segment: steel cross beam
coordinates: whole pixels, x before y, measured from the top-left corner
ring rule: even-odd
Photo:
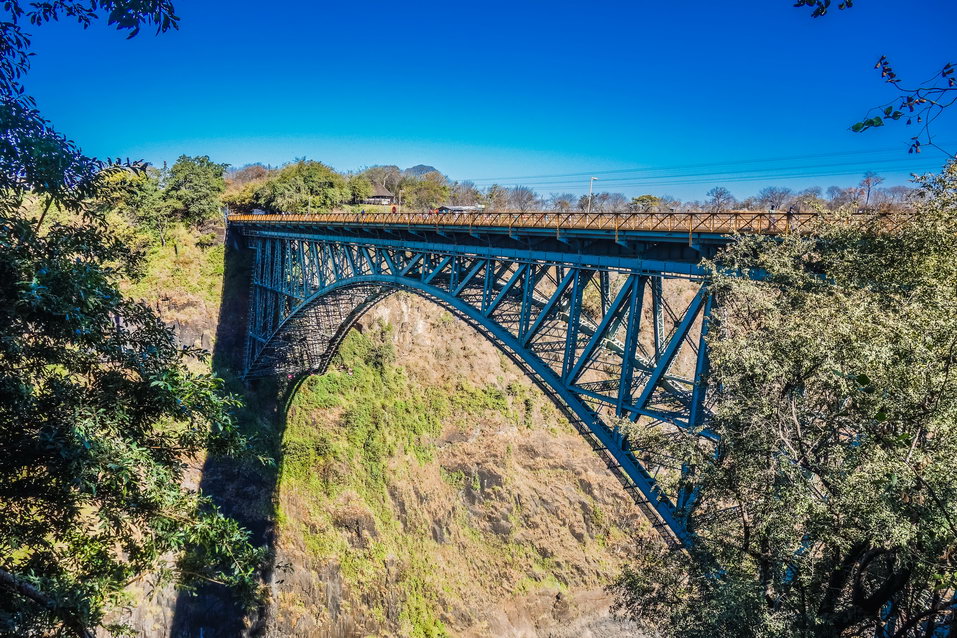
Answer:
[[[629,252],[610,234],[605,245],[590,238],[587,244],[529,239],[517,234],[477,241],[447,232],[438,233],[419,228],[414,234],[358,232],[291,226],[248,225],[236,227],[254,253],[244,366],[245,377],[324,371],[345,333],[359,316],[383,297],[397,290],[409,290],[444,306],[484,334],[527,371],[540,386],[553,396],[659,529],[673,542],[687,547],[694,542],[682,509],[693,502],[693,495],[668,492],[665,485],[678,485],[686,468],[676,467],[650,450],[636,449],[619,430],[619,418],[629,418],[641,427],[656,428],[675,436],[687,431],[707,438],[708,401],[706,335],[711,304],[703,272],[692,261],[668,258],[679,253],[673,248]]]

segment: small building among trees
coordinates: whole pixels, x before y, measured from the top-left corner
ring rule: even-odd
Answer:
[[[371,195],[370,195],[362,201],[363,204],[376,205],[391,205],[397,202],[393,193],[384,187],[378,184],[374,184],[374,189]]]

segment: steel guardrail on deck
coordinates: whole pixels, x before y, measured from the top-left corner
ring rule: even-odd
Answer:
[[[560,230],[586,230],[729,234],[737,232],[771,234],[806,230],[822,217],[817,213],[755,212],[751,211],[711,213],[703,212],[673,213],[565,213],[554,211],[519,212],[513,211],[463,212],[434,213],[426,212],[379,212],[353,213],[340,211],[327,213],[249,214],[229,215],[228,220],[238,222],[358,224],[365,226],[439,226],[555,229]]]
[[[351,224],[367,226],[400,226],[527,228],[565,230],[639,231],[647,232],[732,234],[736,233],[775,234],[808,231],[823,218],[818,212],[737,211],[725,212],[682,212],[568,213],[549,211],[522,212],[512,211],[465,212],[373,212],[357,213],[341,211],[307,214],[234,214],[227,216],[230,222]],[[870,217],[878,219],[880,226],[886,229],[896,227],[898,215],[866,213]]]

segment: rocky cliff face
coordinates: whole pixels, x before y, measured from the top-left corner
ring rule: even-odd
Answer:
[[[398,294],[377,305],[346,340],[329,373],[305,380],[294,398],[287,417],[278,493],[277,563],[290,567],[274,571],[266,632],[270,636],[534,636],[633,635],[633,628],[609,618],[610,597],[603,589],[629,559],[637,543],[653,542],[646,522],[605,467],[544,394],[489,342],[441,309],[412,295]]]

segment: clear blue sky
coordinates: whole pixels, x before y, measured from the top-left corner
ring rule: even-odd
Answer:
[[[101,23],[86,31],[67,23],[33,29],[36,56],[25,84],[46,115],[89,154],[172,161],[180,154],[206,154],[235,166],[257,161],[279,164],[305,155],[346,171],[381,163],[434,165],[454,179],[502,178],[505,184],[524,183],[545,193],[586,190],[588,173],[637,168],[661,169],[650,173],[601,173],[598,188],[699,198],[713,185],[725,185],[741,198],[769,184],[795,187],[854,183],[865,169],[874,169],[901,184],[909,171],[939,167],[943,154],[906,155],[908,131],[900,125],[855,135],[846,129],[870,107],[894,96],[872,68],[879,55],[889,55],[900,75],[924,80],[947,61],[957,62],[957,4],[952,0],[859,0],[853,9],[813,20],[789,0],[577,2],[323,2],[295,0],[268,2],[194,0],[177,3],[182,29],[158,37],[147,31],[130,41]],[[957,111],[936,128],[938,138],[957,151]],[[805,159],[723,165],[717,163],[799,156]],[[769,180],[756,169],[776,168],[789,179]]]

